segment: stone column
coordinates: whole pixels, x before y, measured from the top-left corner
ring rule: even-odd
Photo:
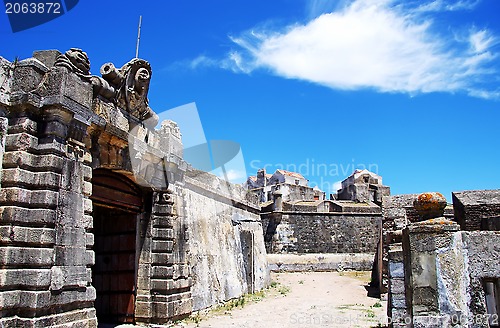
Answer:
[[[403,251],[401,243],[389,245],[388,258],[388,316],[390,319],[389,327],[407,327],[408,316],[405,295],[405,279],[403,257]]]
[[[161,323],[188,315],[192,310],[192,300],[190,288],[192,284],[186,257],[186,244],[188,240],[188,235],[182,220],[177,214],[175,201],[176,197],[171,190],[153,192],[153,202],[151,219],[141,223],[147,225],[143,235],[141,252],[139,260],[138,287],[136,309],[135,315],[138,322],[148,322]]]
[[[410,327],[467,327],[468,310],[466,297],[467,293],[468,280],[462,242],[462,235],[458,224],[442,217],[447,200],[439,193],[425,193],[418,196],[414,204],[422,221],[413,223],[403,230],[403,248],[406,288],[406,301],[411,318]]]

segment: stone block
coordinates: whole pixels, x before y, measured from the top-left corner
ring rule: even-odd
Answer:
[[[92,168],[90,166],[86,165],[82,165],[81,170],[81,174],[84,180],[90,182],[92,177]]]
[[[90,197],[92,193],[92,183],[85,181],[84,180],[82,187],[82,192],[85,196],[89,196]]]
[[[401,262],[389,262],[389,277],[392,278],[403,278],[404,280],[404,264]]]
[[[35,187],[38,189],[43,188],[56,190],[60,186],[61,176],[60,174],[52,172],[32,172],[18,168],[14,168],[12,169],[3,169],[1,183],[2,181],[2,186],[14,186],[31,187]]]
[[[153,241],[152,244],[151,250],[154,252],[172,252],[174,244],[174,242],[172,241]]]
[[[49,293],[49,299],[43,299],[44,302],[37,304],[41,307],[49,307],[66,306],[69,304],[73,304],[75,310],[80,309],[81,303],[85,303],[94,302],[96,298],[96,291],[94,287],[90,286],[77,290],[62,291],[61,293]]]
[[[11,151],[5,153],[3,163],[4,167],[8,168],[15,167],[19,167],[26,170],[34,170],[39,171],[43,170],[52,171],[57,173],[61,172],[65,160],[61,157],[51,154],[39,154],[35,155],[24,151]]]
[[[0,248],[0,265],[9,266],[28,266],[32,267],[43,266],[49,266],[53,264],[53,248],[40,248],[18,247],[4,246]]]
[[[152,237],[156,239],[173,239],[174,237],[174,230],[170,228],[159,228],[157,227],[152,229]]]
[[[69,226],[63,226],[58,224],[56,227],[57,234],[56,243],[59,246],[64,246],[64,245],[68,246],[84,248],[87,246],[87,236],[86,232],[84,228],[74,228]]]
[[[392,308],[397,309],[406,309],[407,307],[404,295],[398,294],[394,294],[390,295],[391,299],[390,303]]]
[[[173,205],[165,204],[154,204],[153,207],[152,212],[157,215],[167,215],[172,214],[173,210]]]
[[[157,278],[172,278],[174,274],[174,266],[154,266],[152,269],[152,277]]]
[[[152,275],[151,273],[153,269],[152,268],[150,264],[147,264],[139,263],[138,269],[137,273],[138,277],[149,277]]]
[[[91,280],[91,275],[89,275],[89,272],[85,266],[53,266],[51,269],[51,279],[50,290],[55,291],[61,290],[68,287],[79,288],[86,287]]]
[[[55,255],[55,265],[62,266],[81,266],[92,265],[94,264],[89,257],[89,252],[93,252],[86,249],[86,247],[82,247],[62,246],[58,245],[54,247]]]
[[[33,151],[37,149],[38,143],[38,139],[35,137],[27,133],[19,133],[15,134],[6,135],[5,146],[6,151],[20,151],[18,150],[27,151]]]
[[[175,281],[172,279],[159,279],[153,278],[155,279],[151,279],[151,290],[158,291],[164,291],[171,290],[175,288]]]
[[[10,225],[11,226],[0,226],[0,241],[3,243],[15,244],[17,243],[37,245],[52,246],[55,242],[55,233],[54,229],[48,228],[35,228],[14,226]]]
[[[404,281],[403,279],[393,278],[389,280],[389,292],[393,294],[400,294],[404,295],[405,291],[405,286]]]
[[[151,254],[151,262],[155,264],[165,265],[174,263],[173,262],[173,255],[171,254],[158,253],[155,253]]]
[[[86,250],[85,255],[85,263],[87,266],[91,266],[95,265],[95,252],[92,250]]]
[[[177,264],[173,266],[173,278],[176,279],[181,278],[179,277],[188,278],[190,275],[190,270],[189,265],[183,264]]]
[[[57,207],[58,201],[58,193],[53,191],[45,190],[37,190],[33,191],[15,187],[10,188],[4,188],[0,189],[0,203],[10,206],[15,205],[30,207],[53,208]]]
[[[93,209],[92,201],[89,199],[84,198],[83,201],[83,209],[85,214],[91,214]]]
[[[14,72],[12,76],[12,87],[11,92],[18,92],[27,93],[37,88],[48,68],[38,60],[34,58],[30,58],[19,61],[15,67]]]
[[[9,124],[8,129],[8,133],[10,134],[14,134],[26,132],[32,135],[36,136],[36,134],[38,130],[38,126],[37,122],[27,117],[20,117],[16,118],[12,118],[8,124]]]
[[[94,244],[94,234],[92,233],[86,233],[85,236],[86,239],[85,244],[87,248],[90,247],[92,247]]]
[[[185,299],[175,302],[174,301],[173,312],[173,317],[179,317],[190,314],[192,311],[193,303],[191,298],[187,299]]]
[[[57,50],[43,50],[41,51],[35,51],[33,54],[33,58],[37,59],[47,67],[51,67],[54,66],[56,60],[59,55],[61,55],[61,52]]]
[[[51,273],[51,269],[0,269],[0,285],[3,289],[25,287],[34,287],[38,288],[45,287],[50,285]]]
[[[139,319],[143,318],[146,320],[142,322],[149,322],[152,314],[151,311],[152,304],[149,302],[136,301],[135,306],[135,314],[136,320],[142,321]]]
[[[49,226],[53,226],[55,222],[56,214],[55,210],[45,209],[30,209],[21,207],[13,206],[2,206],[0,209],[0,215],[3,222],[8,223],[17,223],[38,225]]]
[[[137,278],[137,289],[140,290],[149,291],[151,288],[151,280],[149,276],[143,276]]]
[[[93,217],[90,215],[83,215],[82,218],[81,222],[81,226],[86,229],[92,229],[93,227]]]

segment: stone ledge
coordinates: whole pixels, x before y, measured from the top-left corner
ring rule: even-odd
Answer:
[[[3,162],[3,166],[6,168],[13,168],[18,167],[25,170],[33,172],[43,172],[48,171],[50,172],[61,173],[62,169],[65,159],[59,156],[51,154],[41,155],[29,153],[25,151],[9,151],[4,153]]]
[[[313,271],[340,271],[344,270],[367,271],[371,271],[375,254],[358,253],[328,254],[312,254],[268,254],[267,258],[270,270],[274,272],[290,272]]]
[[[2,222],[7,223],[11,223],[24,224],[32,226],[36,225],[49,226],[54,226],[56,217],[56,211],[49,209],[33,209],[15,206],[2,206],[0,209],[0,215]]]

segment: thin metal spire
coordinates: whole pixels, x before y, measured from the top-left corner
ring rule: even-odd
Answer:
[[[138,33],[136,47],[136,53],[135,58],[138,58],[139,51],[140,37],[141,31],[142,19],[142,15],[140,15],[138,29]]]

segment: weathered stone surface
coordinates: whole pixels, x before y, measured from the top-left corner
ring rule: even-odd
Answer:
[[[61,175],[57,173],[51,172],[32,172],[16,168],[17,169],[4,169],[2,175],[2,181],[1,179],[2,186],[6,187],[16,185],[21,185],[27,188],[38,188],[43,187],[47,189],[57,189],[60,185]]]
[[[4,165],[6,168],[17,167],[30,171],[52,171],[57,173],[61,171],[64,160],[60,157],[55,155],[49,154],[45,155],[45,154],[36,155],[21,151],[12,151],[4,153]]]
[[[266,233],[266,245],[269,253],[369,253],[375,253],[379,239],[379,232],[381,228],[381,214],[375,214],[371,215],[352,213],[353,214],[325,213],[286,212],[278,217],[271,215],[263,215],[263,222]]]
[[[421,220],[426,220],[434,218],[443,217],[444,213],[444,210],[447,205],[446,199],[441,193],[435,192],[427,192],[421,194],[415,199],[413,204],[418,213]]]
[[[51,266],[53,263],[53,257],[54,253],[52,248],[36,248],[22,247],[2,246],[0,249],[0,264],[8,267],[23,266],[38,267],[42,266],[43,267]]]
[[[500,189],[498,190],[486,190],[472,191],[454,192],[452,193],[453,205],[456,217],[456,221],[460,224],[461,229],[469,231],[476,230],[489,230],[488,218],[492,218],[500,216]]]
[[[3,222],[8,223],[13,223],[35,225],[49,226],[53,226],[55,222],[56,218],[56,211],[49,209],[31,209],[14,206],[2,206],[0,209],[0,214]]]
[[[34,228],[14,226],[10,225],[11,226],[0,226],[0,242],[3,244],[18,244],[29,245],[27,244],[49,246],[55,244],[55,230],[50,228]]]
[[[345,270],[366,271],[372,270],[373,264],[373,254],[353,253],[331,254],[325,253],[306,253],[302,254],[268,254],[267,258],[270,270],[276,272],[290,272],[313,271],[341,271]]]
[[[86,287],[91,281],[91,277],[85,266],[53,266],[51,269],[51,279],[50,290],[56,291],[65,288],[71,287],[78,288]]]
[[[48,269],[0,269],[0,285],[4,288],[15,289],[28,286],[37,288],[42,287],[47,287],[50,285],[51,277],[51,271]]]
[[[58,201],[58,193],[53,191],[45,190],[37,190],[33,191],[16,187],[11,187],[9,188],[2,188],[0,191],[0,204],[9,206],[14,205],[34,208],[32,207],[47,208],[54,208]]]
[[[263,234],[258,213],[245,212],[232,206],[233,202],[254,206],[245,199],[243,190],[212,177],[200,173],[200,181],[190,178],[185,193],[184,201],[186,214],[186,219],[190,233],[189,254],[192,265],[191,270],[193,277],[192,295],[193,299],[193,310],[199,310],[223,301],[240,296],[250,290],[247,281],[247,272],[251,271],[254,290],[260,290],[266,286],[269,278],[263,240]],[[254,235],[253,273],[252,266],[245,268],[245,262],[241,252],[242,247],[241,234],[242,229],[248,231]],[[232,221],[235,212],[242,217],[239,224]]]

